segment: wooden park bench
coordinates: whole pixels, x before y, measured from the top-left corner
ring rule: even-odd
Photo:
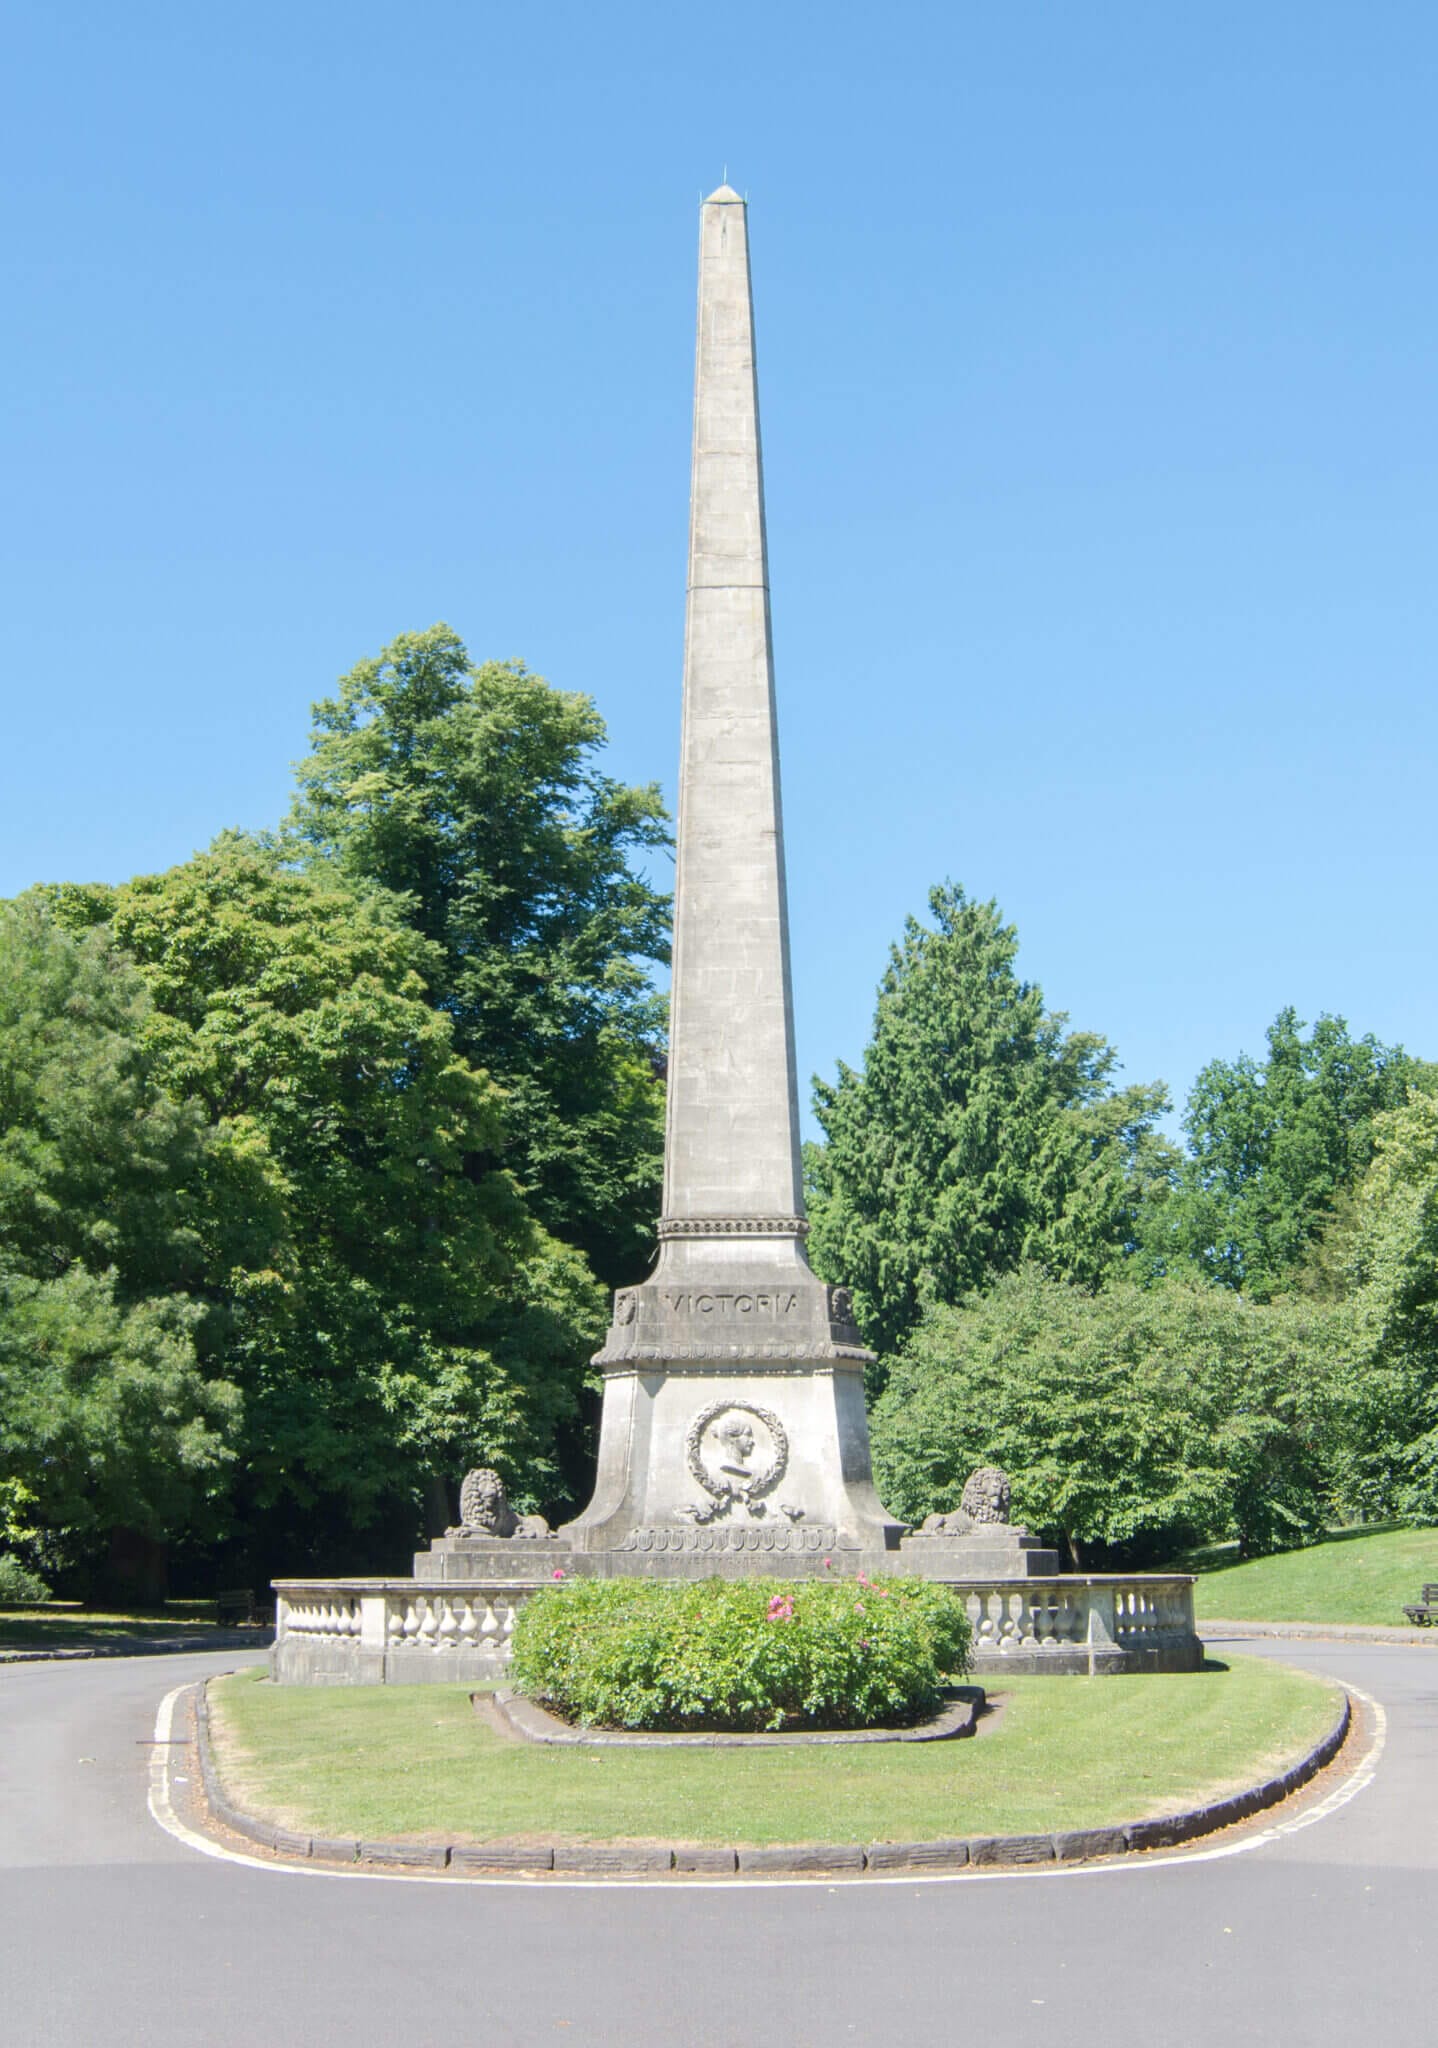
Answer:
[[[255,1602],[253,1592],[250,1588],[217,1592],[215,1596],[216,1622],[220,1625],[254,1625],[264,1620]]]
[[[1404,1607],[1404,1612],[1409,1621],[1417,1626],[1438,1626],[1438,1582],[1430,1582],[1423,1585],[1421,1603]]]

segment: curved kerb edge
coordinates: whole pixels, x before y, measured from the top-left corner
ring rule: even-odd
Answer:
[[[667,1733],[573,1727],[524,1696],[502,1686],[489,1694],[470,1694],[476,1709],[487,1709],[503,1733],[540,1745],[593,1748],[616,1747],[657,1749],[802,1747],[889,1744],[923,1744],[972,1736],[987,1695],[982,1687],[956,1688],[938,1711],[917,1725],[898,1728],[869,1728],[834,1731],[792,1731],[781,1733]]]
[[[1288,1770],[1213,1803],[1127,1825],[1048,1833],[867,1845],[814,1844],[749,1848],[583,1844],[566,1846],[445,1844],[318,1837],[283,1829],[236,1806],[223,1789],[213,1760],[206,1686],[193,1688],[200,1773],[209,1816],[217,1825],[287,1860],[405,1870],[484,1874],[553,1872],[585,1876],[702,1873],[708,1876],[796,1874],[854,1876],[869,1872],[949,1872],[964,1868],[1063,1865],[1175,1847],[1247,1819],[1297,1792],[1338,1754],[1352,1726],[1352,1704],[1345,1691],[1337,1718],[1322,1738]]]

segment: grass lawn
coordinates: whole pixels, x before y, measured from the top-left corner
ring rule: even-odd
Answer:
[[[1342,1533],[1304,1549],[1244,1562],[1228,1562],[1200,1569],[1195,1589],[1197,1619],[1320,1622],[1406,1626],[1402,1607],[1418,1600],[1424,1582],[1438,1581],[1438,1529],[1403,1529],[1374,1532],[1363,1530]]]
[[[0,1649],[101,1648],[126,1640],[191,1639],[202,1646],[216,1624],[214,1600],[173,1601],[163,1610],[150,1609],[132,1613],[88,1610],[73,1602],[47,1602],[0,1608]]]
[[[701,1751],[548,1749],[503,1737],[476,1715],[464,1687],[279,1688],[258,1672],[237,1673],[210,1686],[217,1761],[233,1798],[287,1826],[329,1836],[492,1840],[565,1838],[745,1843],[896,1840],[1047,1830],[1145,1818],[1254,1781],[1304,1752],[1331,1724],[1339,1693],[1328,1682],[1272,1663],[1240,1657],[1194,1674],[1005,1679],[997,1723],[973,1739],[937,1744]]]

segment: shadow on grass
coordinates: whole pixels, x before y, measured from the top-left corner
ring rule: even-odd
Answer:
[[[64,1602],[28,1603],[22,1607],[0,1609],[0,1649],[92,1649],[114,1647],[128,1642],[145,1643],[157,1641],[202,1644],[218,1630],[214,1601],[184,1601],[165,1608],[105,1611]],[[255,1628],[257,1639],[264,1632]]]

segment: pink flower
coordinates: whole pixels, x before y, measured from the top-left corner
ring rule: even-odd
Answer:
[[[770,1621],[786,1621],[792,1619],[794,1611],[791,1595],[782,1593],[777,1593],[771,1597],[765,1618]]]
[[[860,1638],[857,1646],[862,1650],[866,1650],[871,1646],[868,1638]]]
[[[552,1571],[551,1576],[554,1581],[562,1581],[566,1576],[565,1570],[557,1567]]]
[[[861,1614],[865,1613],[865,1605],[861,1602],[855,1602],[855,1612]]]
[[[832,1559],[828,1557],[824,1557],[823,1564],[825,1569],[832,1569]]]
[[[857,1574],[857,1583],[861,1586],[866,1587],[871,1587],[871,1581],[861,1572]]]

